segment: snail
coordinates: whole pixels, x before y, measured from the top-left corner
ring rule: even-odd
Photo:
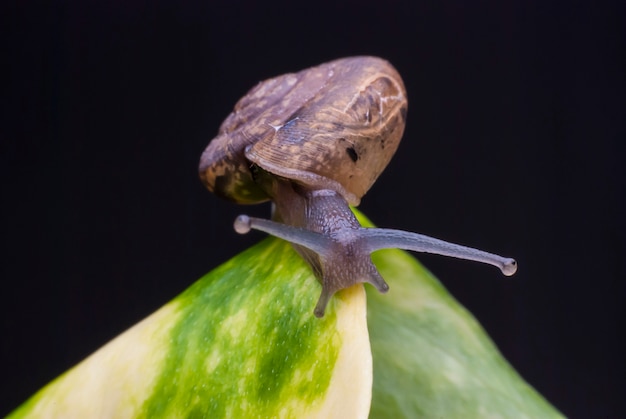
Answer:
[[[288,241],[310,266],[322,285],[322,291],[314,311],[316,317],[322,317],[333,293],[357,283],[369,283],[383,293],[390,288],[372,263],[370,253],[385,247],[432,253],[487,263],[499,267],[505,276],[513,275],[517,268],[516,260],[400,230],[361,227],[349,207],[357,205],[390,161],[398,146],[404,130],[407,112],[407,95],[401,77],[390,63],[378,57],[359,56],[339,59],[294,73],[286,74],[260,82],[241,99],[220,127],[217,137],[211,141],[201,156],[199,170],[201,180],[209,190],[222,197],[241,204],[252,204],[271,200],[273,204],[272,221],[240,215],[234,222],[235,230],[242,235],[255,228]]]

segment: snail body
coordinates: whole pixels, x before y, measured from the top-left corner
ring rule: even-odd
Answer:
[[[406,91],[400,75],[387,61],[376,57],[350,57],[333,61],[295,73],[287,74],[261,82],[245,95],[222,124],[216,138],[211,141],[201,156],[199,171],[201,179],[208,189],[220,196],[238,203],[251,204],[271,200],[274,204],[273,221],[241,216],[235,222],[236,232],[245,233],[251,228],[264,231],[289,241],[310,265],[322,284],[322,293],[314,312],[319,317],[323,316],[326,305],[335,292],[357,283],[368,282],[384,293],[390,289],[371,261],[370,253],[381,248],[397,247],[410,250],[442,254],[485,262],[500,267],[505,274],[512,275],[516,268],[515,261],[477,250],[398,230],[362,228],[348,206],[357,205],[384,169],[397,149],[405,127],[407,110]]]

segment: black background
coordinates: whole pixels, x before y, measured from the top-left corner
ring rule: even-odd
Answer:
[[[626,89],[624,6],[602,2],[577,5],[539,0],[466,2],[413,0],[405,2],[180,2],[16,2],[5,11],[3,81],[0,170],[2,174],[1,369],[0,415],[8,412],[47,382],[174,297],[202,275],[261,238],[261,234],[235,235],[231,223],[238,212],[268,215],[268,205],[243,208],[220,200],[203,189],[196,172],[198,157],[238,98],[258,81],[343,56],[365,54],[387,57],[403,75],[409,94],[408,126],[395,159],[363,200],[360,208],[380,226],[407,229],[518,258],[519,274],[508,280],[491,267],[433,256],[419,256],[457,298],[477,316],[507,358],[523,376],[565,414],[574,417],[617,417],[624,409],[624,180],[625,101]]]

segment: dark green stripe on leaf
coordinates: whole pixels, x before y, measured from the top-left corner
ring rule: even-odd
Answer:
[[[289,410],[291,400],[311,406],[322,399],[329,384],[341,341],[335,327],[335,312],[331,303],[324,319],[315,318],[312,311],[321,288],[305,264],[286,242],[274,239],[268,239],[231,260],[202,278],[175,300],[181,307],[181,321],[171,331],[171,349],[159,380],[155,385],[152,397],[143,404],[144,416],[149,418],[173,415],[185,417],[255,417],[272,416],[282,409]]]

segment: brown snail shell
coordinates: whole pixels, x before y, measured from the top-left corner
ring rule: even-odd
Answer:
[[[291,180],[312,190],[331,189],[343,196],[349,204],[356,205],[386,167],[398,147],[405,125],[407,106],[406,91],[400,76],[390,63],[377,57],[360,56],[340,59],[294,73],[280,76],[261,82],[242,98],[221,126],[217,137],[211,141],[201,157],[200,176],[207,187],[216,194],[239,203],[255,203],[270,199],[266,192],[254,182],[250,168],[253,164],[274,175]]]

